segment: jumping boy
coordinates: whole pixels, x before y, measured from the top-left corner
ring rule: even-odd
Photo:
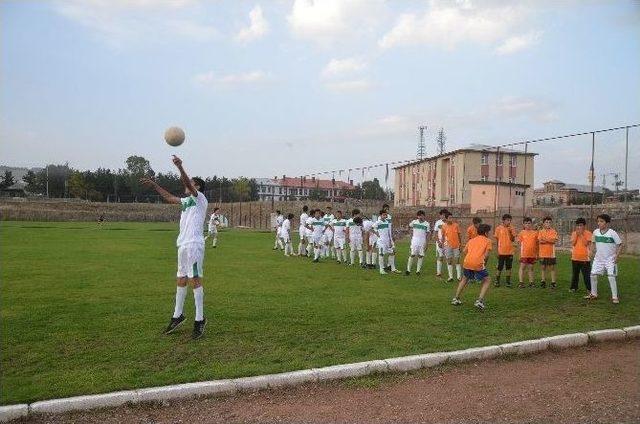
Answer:
[[[204,252],[205,244],[203,230],[207,212],[208,202],[203,193],[206,184],[199,178],[189,178],[182,165],[182,160],[174,155],[172,160],[179,172],[186,196],[182,198],[174,196],[151,179],[146,177],[141,179],[142,184],[153,189],[168,203],[181,205],[180,230],[177,240],[178,254],[177,286],[176,291],[174,313],[163,334],[169,334],[176,330],[186,319],[183,313],[184,302],[187,294],[187,284],[192,283],[195,305],[195,319],[192,335],[192,339],[199,339],[203,335],[207,320],[204,316],[203,300],[204,296],[202,283]]]
[[[210,217],[208,225],[208,237],[212,237],[212,247],[217,249],[217,242],[218,228],[221,224],[220,216],[218,207],[215,207]]]
[[[552,228],[552,218],[548,216],[543,219],[543,228],[539,230],[538,234],[539,252],[539,256],[541,263],[541,288],[546,288],[546,272],[549,271],[551,282],[550,288],[555,289],[556,287],[556,273],[555,268],[556,262],[555,245],[558,240],[558,235],[555,229]]]
[[[616,278],[617,274],[617,261],[622,249],[622,241],[617,232],[609,227],[611,217],[605,213],[597,216],[597,222],[598,228],[593,231],[591,248],[591,252],[594,259],[591,271],[591,292],[587,299],[594,300],[598,298],[597,283],[598,285],[598,275],[602,274],[606,272],[609,280],[611,291],[612,301],[615,305],[619,303]],[[595,256],[592,254],[595,248]]]
[[[409,223],[409,226],[412,230],[412,236],[410,248],[410,255],[407,262],[407,268],[405,275],[409,276],[410,275],[413,262],[416,256],[418,257],[416,271],[416,275],[420,275],[424,256],[424,252],[427,245],[430,233],[430,227],[426,219],[425,211],[419,210],[416,215],[416,219]]]
[[[436,276],[440,277],[442,274],[442,268],[445,258],[444,249],[440,241],[442,237],[442,226],[444,225],[446,214],[449,212],[445,209],[439,210],[439,219],[435,222],[433,227],[433,231],[435,235],[436,253]]]
[[[299,225],[299,239],[298,252],[298,256],[307,256],[307,235],[306,222],[309,217],[308,212],[308,205],[303,205],[302,212],[300,216]]]
[[[575,293],[578,289],[580,273],[582,273],[584,284],[588,294],[591,290],[590,278],[591,266],[589,254],[592,241],[592,233],[586,229],[586,221],[583,217],[575,220],[575,228],[571,235],[571,241],[572,247],[571,251],[572,269],[572,275],[570,291]]]
[[[346,242],[346,221],[343,217],[342,211],[336,211],[336,217],[330,222],[330,226],[333,234],[333,245],[335,252],[337,263],[347,262],[346,255],[344,251]]]
[[[495,228],[494,236],[497,241],[498,259],[497,270],[495,278],[495,286],[498,287],[501,285],[501,274],[504,269],[505,271],[506,287],[511,288],[511,276],[514,251],[514,242],[516,238],[516,234],[515,230],[511,224],[512,220],[512,216],[509,214],[504,214],[502,217],[502,223]]]
[[[472,220],[472,224],[467,228],[466,232],[467,238],[467,242],[469,241],[478,235],[478,228],[481,223],[482,223],[482,219],[478,217],[474,217]]]
[[[456,269],[456,275],[458,280],[460,281],[462,277],[462,268],[460,264],[460,245],[461,238],[459,225],[453,218],[451,213],[447,211],[445,215],[445,222],[442,227],[441,232],[441,246],[444,248],[445,256],[447,260],[448,282],[453,282],[453,266],[455,263]]]
[[[486,224],[481,224],[478,228],[478,236],[469,241],[464,248],[465,255],[463,264],[464,266],[464,274],[460,282],[457,287],[456,292],[451,304],[457,306],[462,304],[460,297],[469,280],[480,281],[482,283],[478,299],[475,301],[474,306],[482,311],[486,308],[484,300],[490,285],[490,278],[485,266],[486,260],[492,248],[492,243],[488,236],[491,227]]]
[[[534,265],[537,258],[538,248],[538,232],[532,228],[532,219],[526,216],[523,220],[523,228],[518,235],[517,239],[520,245],[519,287],[520,288],[525,288],[524,281],[524,271],[527,270],[529,281],[529,287],[535,287],[534,278]]]

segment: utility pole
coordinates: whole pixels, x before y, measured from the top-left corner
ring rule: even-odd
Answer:
[[[426,155],[426,146],[424,138],[424,134],[427,128],[427,126],[419,126],[419,141],[417,151],[417,159],[419,160],[423,160]]]
[[[445,144],[446,146],[446,136],[443,128],[442,129],[442,126],[438,132],[436,139],[437,149],[437,154],[440,155],[444,153],[446,149]]]

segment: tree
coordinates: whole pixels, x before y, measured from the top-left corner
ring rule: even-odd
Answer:
[[[61,197],[65,197],[67,194],[67,186],[69,177],[71,170],[68,163],[57,165],[49,164],[43,171],[45,194],[48,180],[48,188],[49,196],[54,198]]]
[[[145,190],[139,181],[142,177],[152,177],[156,174],[151,167],[149,162],[145,157],[133,155],[126,159],[126,172],[128,176],[128,184],[133,195],[141,194]]]
[[[240,177],[242,178],[235,179],[233,183],[233,196],[235,201],[246,201],[250,199],[251,189],[249,180],[244,177]]]
[[[7,170],[6,170],[0,182],[0,189],[4,189],[8,188],[14,184],[16,182],[14,177],[11,171]]]
[[[386,199],[386,195],[384,189],[381,187],[378,179],[376,177],[371,181],[365,181],[362,183],[363,197],[364,199],[377,200],[382,200]]]
[[[79,198],[87,199],[88,201],[90,187],[86,180],[84,175],[82,172],[73,170],[70,175],[68,182],[68,187],[69,193],[72,197]]]
[[[309,195],[307,199],[317,201],[322,201],[326,200],[326,192],[318,188],[314,188],[309,191]]]
[[[46,177],[44,169],[37,172],[30,170],[22,177],[23,182],[26,183],[25,191],[35,194],[46,194]]]
[[[250,200],[252,201],[256,201],[260,199],[259,194],[259,188],[256,180],[255,179],[251,179],[249,180],[250,192]]]

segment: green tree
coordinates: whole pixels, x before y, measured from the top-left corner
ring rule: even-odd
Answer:
[[[149,162],[145,157],[133,155],[126,159],[126,170],[128,177],[128,185],[133,195],[136,196],[147,190],[140,184],[139,180],[143,177],[152,177],[156,174],[151,167]]]
[[[363,198],[373,200],[382,200],[386,199],[386,195],[384,189],[381,187],[378,179],[375,178],[371,181],[364,181],[362,184]]]
[[[0,181],[0,189],[4,189],[8,188],[14,184],[16,182],[14,177],[11,171],[7,170],[2,177]]]
[[[326,192],[318,188],[314,188],[309,191],[309,195],[307,199],[317,201],[322,201],[326,200]]]
[[[48,180],[49,196],[53,198],[65,197],[67,194],[67,186],[69,177],[72,170],[67,163],[57,165],[51,164],[47,165],[43,171],[45,191],[46,194],[46,191],[47,182]]]
[[[246,201],[250,200],[251,190],[250,183],[248,179],[244,177],[240,177],[242,178],[235,179],[233,183],[233,196],[235,201]]]
[[[25,190],[30,193],[37,194],[45,194],[46,190],[46,176],[43,169],[37,172],[30,170],[21,178],[26,185]]]

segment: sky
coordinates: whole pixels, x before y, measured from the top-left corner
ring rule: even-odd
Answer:
[[[437,129],[445,128],[448,151],[475,143],[496,144],[640,123],[640,1],[532,1],[274,0],[270,1],[122,0],[0,1],[0,165],[29,166],[67,162],[76,169],[123,168],[126,157],[135,154],[148,158],[156,171],[171,171],[170,155],[179,154],[191,175],[264,177],[301,175],[415,158],[419,125],[426,125],[427,154],[434,154]],[[592,139],[587,136],[560,142],[537,144],[528,148],[536,153],[536,185],[553,178],[586,185]],[[616,132],[596,136],[596,174],[623,173],[626,133]],[[629,187],[640,186],[640,128],[629,131]],[[185,129],[187,141],[176,149],[163,142],[165,128],[176,125]],[[336,178],[361,180],[361,173],[336,173]],[[365,177],[385,177],[383,168],[367,171]]]

